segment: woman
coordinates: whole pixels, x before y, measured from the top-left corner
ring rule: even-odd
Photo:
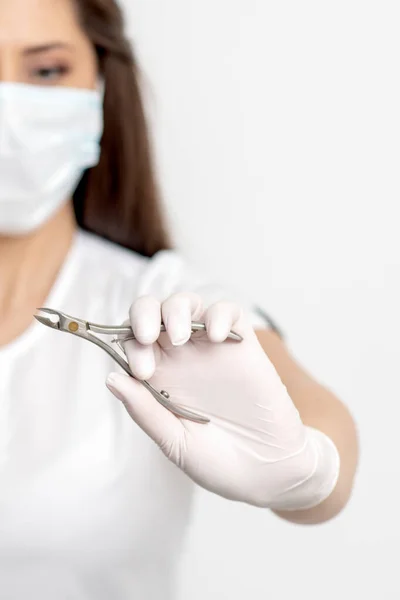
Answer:
[[[0,587],[2,598],[119,600],[173,597],[174,567],[190,513],[194,483],[222,497],[271,510],[292,523],[322,523],[342,511],[350,496],[357,462],[357,444],[354,422],[343,404],[299,367],[274,330],[192,274],[170,246],[163,225],[139,89],[138,71],[123,32],[123,20],[114,0],[3,0],[0,4],[0,370],[1,374],[0,561]],[[60,336],[31,319],[37,306],[45,305],[98,323],[115,324],[129,318],[137,340],[124,343],[135,379],[119,373],[107,354],[73,336]],[[208,425],[179,419],[156,402],[138,380],[148,378],[156,389],[168,389],[175,401],[210,418]],[[192,319],[205,321],[207,333],[190,339]],[[231,328],[243,336],[242,343],[226,340]],[[161,318],[168,332],[160,335]]]

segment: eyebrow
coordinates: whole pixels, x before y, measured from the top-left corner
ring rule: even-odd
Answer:
[[[35,46],[30,47],[25,49],[23,53],[25,55],[33,55],[41,53],[55,49],[72,49],[72,46],[70,44],[59,42],[52,42],[46,44]]]

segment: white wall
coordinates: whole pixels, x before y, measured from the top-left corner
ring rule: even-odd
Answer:
[[[292,351],[315,376],[333,388],[352,410],[360,430],[362,457],[352,504],[335,522],[316,528],[297,528],[258,510],[236,505],[202,493],[182,570],[181,600],[293,599],[324,600],[375,598],[381,600],[400,598],[400,582],[397,569],[400,534],[398,511],[400,392],[399,377],[400,306],[398,213],[400,178],[399,4],[397,0],[276,1],[248,0],[124,0],[129,7],[129,26],[151,86],[153,115],[162,182],[176,238],[185,253],[196,264],[242,289],[271,312],[286,332]]]

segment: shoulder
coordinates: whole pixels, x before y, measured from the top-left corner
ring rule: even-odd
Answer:
[[[92,279],[100,278],[107,281],[114,286],[135,288],[139,294],[153,294],[157,296],[169,295],[173,290],[181,285],[197,285],[202,279],[194,273],[182,256],[176,250],[162,250],[150,258],[141,255],[95,235],[84,231],[79,231],[77,242],[77,257],[80,267]]]
[[[102,318],[121,318],[125,319],[131,304],[135,298],[145,295],[152,295],[162,301],[176,291],[191,290],[197,288],[202,279],[195,275],[178,251],[172,250],[161,251],[150,258],[146,257],[85,231],[79,230],[74,248],[73,259],[75,275],[74,280],[74,293],[78,294],[81,304],[88,305]]]
[[[132,287],[142,272],[147,267],[148,259],[93,234],[79,230],[77,238],[75,258],[81,275],[81,281],[87,280],[92,286],[99,282],[103,282],[104,287],[110,290],[116,286],[125,288],[128,283]]]
[[[176,292],[195,292],[201,296],[206,307],[220,300],[235,301],[252,311],[252,308],[239,290],[210,278],[197,267],[193,266],[178,250],[164,250],[149,258],[143,256],[89,233],[80,231],[78,239],[78,255],[80,275],[79,279],[83,286],[89,288],[88,293],[97,295],[100,310],[106,302],[108,318],[126,318],[131,303],[138,297],[151,294],[161,302]],[[252,318],[256,325],[265,325],[265,321],[253,313]]]

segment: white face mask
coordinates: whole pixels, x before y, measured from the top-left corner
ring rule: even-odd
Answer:
[[[73,194],[85,170],[98,164],[100,156],[100,143],[103,130],[103,90],[101,85],[98,90],[75,89],[64,87],[44,87],[11,83],[0,83],[0,235],[18,235],[32,232],[46,222]]]

